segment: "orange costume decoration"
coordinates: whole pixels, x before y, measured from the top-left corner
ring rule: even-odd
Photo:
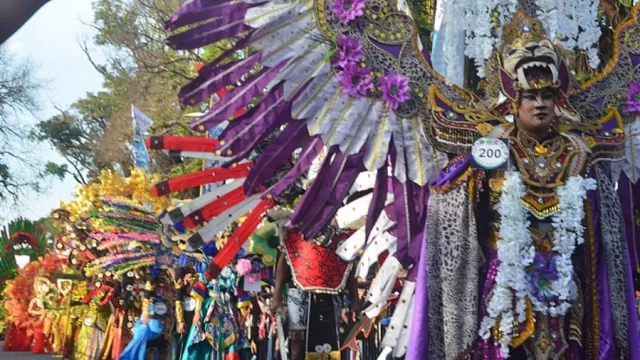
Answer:
[[[9,322],[4,347],[4,351],[29,351],[33,334],[33,328],[37,320],[27,312],[28,304],[33,295],[33,280],[36,276],[39,270],[39,265],[36,263],[31,263],[23,269],[18,270],[18,276],[13,280],[7,281],[7,286],[3,292],[4,304]]]

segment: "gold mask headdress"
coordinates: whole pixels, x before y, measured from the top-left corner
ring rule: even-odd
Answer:
[[[504,93],[513,100],[517,98],[517,93],[524,90],[528,90],[548,88],[557,88],[565,91],[568,84],[568,75],[566,66],[556,51],[555,47],[547,37],[542,23],[528,15],[523,10],[518,10],[510,22],[504,25],[500,44],[498,48],[501,67],[501,84]]]

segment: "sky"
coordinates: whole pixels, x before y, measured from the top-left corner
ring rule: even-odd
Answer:
[[[102,77],[92,66],[79,46],[79,40],[91,36],[91,29],[82,23],[92,22],[91,0],[52,0],[39,11],[3,45],[19,59],[30,59],[36,70],[36,77],[43,80],[46,85],[40,94],[41,111],[33,115],[25,116],[24,121],[30,124],[34,124],[41,120],[45,120],[57,114],[56,106],[65,109],[88,92],[99,91],[102,87]],[[48,184],[46,193],[42,195],[30,193],[20,201],[20,205],[16,209],[5,206],[0,206],[0,224],[19,216],[34,219],[46,216],[63,200],[70,200],[77,184],[73,179],[69,178],[63,181],[53,180]],[[40,144],[37,151],[45,162],[49,161],[63,163],[62,159],[51,147]],[[98,51],[91,53],[98,63],[104,59]]]

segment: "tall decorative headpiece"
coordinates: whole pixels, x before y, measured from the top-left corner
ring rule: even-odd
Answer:
[[[522,10],[518,10],[510,22],[504,25],[502,33],[501,43],[498,49],[501,67],[500,80],[504,94],[515,101],[520,91],[527,90],[549,88],[561,89],[564,94],[568,89],[569,83],[568,70],[562,58],[556,51],[555,47],[547,37],[542,23],[538,20],[531,17]]]

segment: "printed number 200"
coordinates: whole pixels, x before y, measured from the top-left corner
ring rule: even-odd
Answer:
[[[486,149],[480,148],[482,149],[479,149],[480,154],[479,155],[480,158],[500,158],[501,156],[501,150],[499,149]]]

